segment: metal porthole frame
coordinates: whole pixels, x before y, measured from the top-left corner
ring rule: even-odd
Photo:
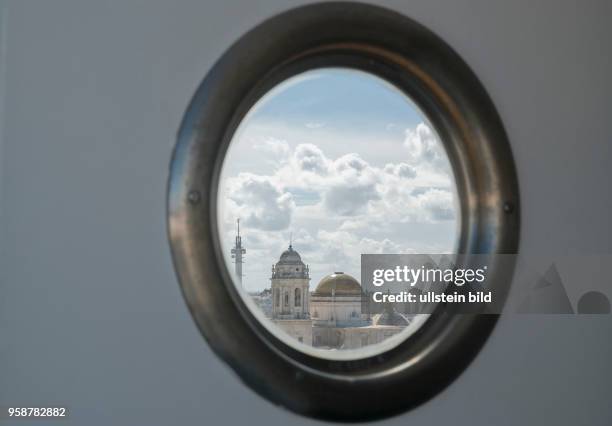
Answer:
[[[461,219],[458,252],[468,254],[517,254],[519,238],[519,191],[512,154],[501,120],[481,83],[460,57],[436,35],[418,23],[395,12],[366,4],[344,3],[323,3],[297,8],[268,19],[235,42],[215,64],[197,90],[183,118],[171,162],[167,197],[168,233],[174,265],[186,303],[200,331],[216,354],[234,369],[245,383],[273,402],[305,416],[340,421],[364,421],[388,416],[410,409],[439,393],[469,365],[492,331],[499,315],[454,315],[447,313],[433,314],[418,331],[390,351],[365,359],[336,361],[310,356],[288,345],[270,333],[251,313],[233,284],[222,257],[217,224],[217,189],[221,165],[234,131],[251,106],[272,87],[291,76],[317,67],[348,67],[366,71],[387,80],[409,95],[426,114],[444,143],[455,174],[461,209]],[[508,286],[511,278],[505,269],[489,266],[489,278]]]

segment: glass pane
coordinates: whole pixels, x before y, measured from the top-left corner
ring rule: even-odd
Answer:
[[[245,117],[234,136],[223,164],[218,199],[220,233],[226,262],[247,304],[264,325],[280,338],[303,351],[321,357],[337,359],[354,359],[382,352],[404,340],[426,321],[427,316],[410,314],[391,306],[382,313],[372,315],[361,308],[360,256],[367,253],[453,253],[458,235],[459,211],[453,174],[447,156],[435,130],[412,100],[393,85],[369,73],[343,68],[322,68],[297,75],[281,83],[259,100]]]

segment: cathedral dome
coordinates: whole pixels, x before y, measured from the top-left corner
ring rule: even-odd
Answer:
[[[316,296],[332,296],[332,291],[337,296],[361,296],[361,287],[358,281],[351,276],[342,272],[336,272],[325,277],[319,282],[313,295]]]
[[[310,280],[308,266],[304,264],[298,252],[293,249],[289,244],[289,248],[282,253],[279,260],[272,268],[272,278],[286,279],[291,278],[306,279]]]
[[[278,264],[292,264],[303,265],[303,263],[300,256],[298,252],[293,249],[291,245],[290,245],[288,249],[283,252],[280,257]]]

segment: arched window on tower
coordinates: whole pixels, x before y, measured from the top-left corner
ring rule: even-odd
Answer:
[[[285,292],[284,302],[284,306],[288,307],[289,305],[289,293],[287,292]]]
[[[298,288],[296,288],[294,294],[294,306],[297,307],[301,306],[301,290]]]

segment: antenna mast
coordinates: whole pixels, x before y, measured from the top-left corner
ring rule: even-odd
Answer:
[[[240,233],[240,226],[239,224],[240,220],[238,217],[237,222],[237,233],[235,239],[235,244],[234,248],[232,248],[231,252],[232,256],[235,260],[235,273],[241,285],[242,285],[242,279],[243,275],[242,272],[243,256],[246,252],[246,249],[242,247],[242,243]]]

